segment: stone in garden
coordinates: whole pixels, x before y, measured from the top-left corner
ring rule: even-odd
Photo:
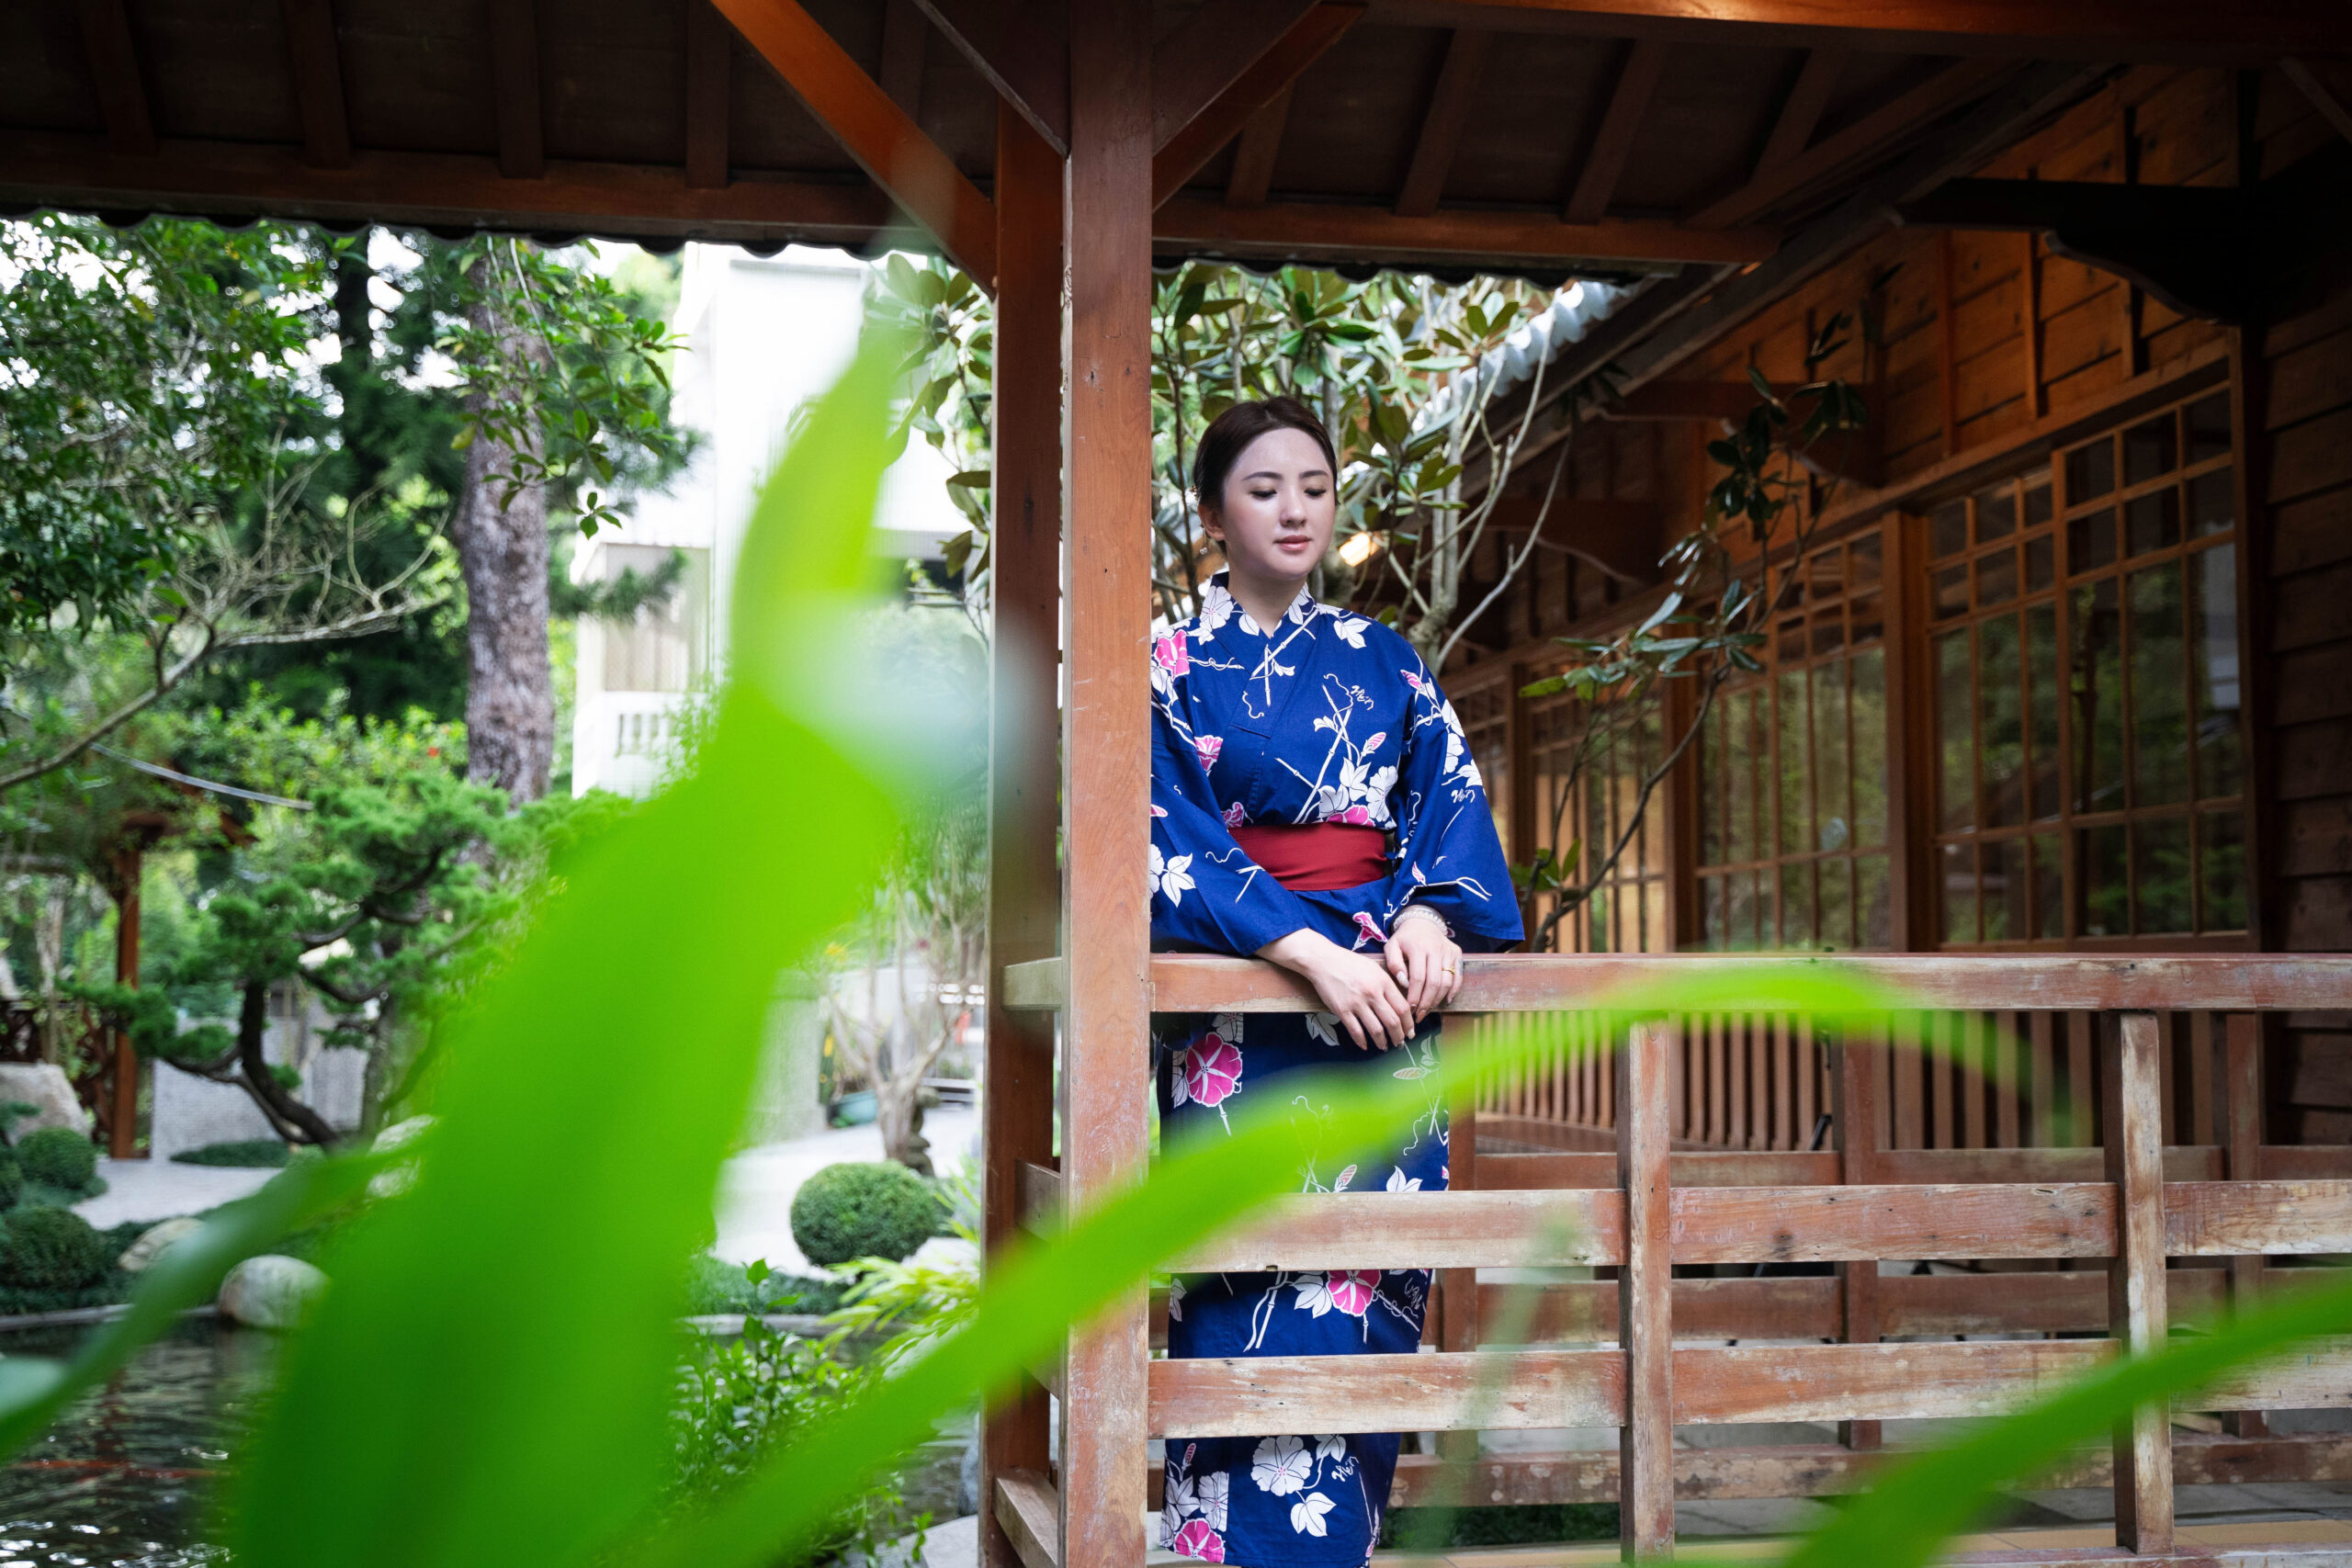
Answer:
[[[0,1063],[0,1103],[17,1101],[36,1106],[36,1112],[16,1120],[11,1135],[13,1140],[47,1127],[63,1127],[86,1136],[93,1127],[91,1113],[81,1105],[62,1066],[52,1063]]]
[[[141,1272],[153,1264],[166,1248],[202,1229],[202,1222],[195,1218],[183,1216],[165,1220],[143,1231],[119,1258],[119,1267],[128,1272]]]
[[[280,1331],[297,1328],[325,1291],[328,1278],[317,1268],[298,1258],[279,1255],[264,1255],[245,1259],[232,1269],[224,1280],[218,1300],[219,1311],[232,1321],[251,1327]]]

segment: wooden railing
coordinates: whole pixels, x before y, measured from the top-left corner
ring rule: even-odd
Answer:
[[[1155,1360],[1148,1371],[1149,1431],[1187,1436],[1436,1429],[1440,1453],[1405,1456],[1392,1503],[1618,1501],[1636,1555],[1670,1552],[1676,1497],[1810,1495],[1866,1485],[1883,1420],[1997,1415],[2046,1395],[2125,1343],[2160,1343],[2171,1320],[2211,1312],[2260,1288],[2263,1258],[2352,1253],[2352,1149],[2264,1146],[2245,1081],[2259,1059],[2253,1030],[2223,1027],[2208,1121],[2218,1141],[2165,1146],[2164,1014],[2352,1008],[2352,958],[2062,956],[1839,959],[1924,1009],[2117,1016],[2095,1032],[2102,1147],[1888,1148],[1888,1053],[1826,1040],[1821,1100],[1837,1133],[1826,1150],[1676,1150],[1675,1091],[1688,1078],[1673,1019],[1638,1022],[1606,1054],[1611,1150],[1479,1153],[1476,1119],[1457,1106],[1448,1193],[1299,1195],[1243,1230],[1170,1260],[1176,1270],[1430,1267],[1442,1271],[1431,1338],[1422,1355]],[[2352,1438],[2266,1436],[2260,1412],[2352,1404],[2352,1340],[2324,1343],[2199,1395],[2196,1409],[2228,1413],[2227,1431],[2174,1436],[2171,1412],[2143,1411],[2110,1455],[2075,1455],[2050,1483],[2115,1485],[2120,1546],[2148,1558],[2171,1556],[2174,1485],[2236,1479],[2352,1479]],[[1458,1011],[1566,1011],[1641,982],[1688,978],[1693,965],[1780,967],[1785,960],[1536,956],[1469,960]],[[1292,976],[1249,961],[1180,956],[1153,962],[1154,1007],[1164,1011],[1302,1010],[1315,1004]],[[1836,1422],[1839,1444],[1674,1450],[1676,1425]],[[1479,1456],[1477,1429],[1619,1427],[1621,1450]],[[1475,1278],[1479,1267],[1568,1265],[1612,1270],[1616,1278],[1550,1282],[1526,1301]],[[1005,989],[1015,1006],[1057,1005],[1060,963],[1009,968]],[[2041,1272],[1882,1276],[1880,1260],[2021,1263]],[[1672,1278],[1675,1265],[1830,1265],[1817,1277]],[[1056,1173],[1030,1166],[1022,1185],[1029,1223],[1046,1224],[1060,1201]],[[1037,1518],[1036,1481],[1015,1482],[999,1499],[1006,1528]],[[2113,1337],[1935,1341],[1994,1333]],[[1675,1345],[1675,1338],[1816,1343]]]

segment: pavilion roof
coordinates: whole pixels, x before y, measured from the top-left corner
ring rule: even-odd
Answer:
[[[1051,139],[1066,93],[1045,8],[977,0],[17,0],[0,15],[0,202],[134,216],[151,211],[622,237],[660,247],[685,240],[869,245],[909,230],[870,169],[893,166],[932,192],[924,220],[970,265],[994,162],[1000,85]],[[1925,148],[2041,112],[2087,88],[2100,65],[2147,57],[2260,62],[2324,45],[2341,11],[2324,0],[2255,0],[2224,8],[2170,0],[1916,0],[1866,8],[1877,30],[1803,25],[1838,13],[1805,0],[1530,0],[1473,6],[1441,0],[1164,0],[1157,8],[1158,254],[1565,277],[1741,267],[1781,253],[1805,224]]]

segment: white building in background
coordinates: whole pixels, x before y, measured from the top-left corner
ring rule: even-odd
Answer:
[[[671,326],[684,342],[674,367],[673,417],[703,437],[695,459],[664,493],[642,498],[625,525],[581,543],[571,565],[574,581],[616,581],[627,569],[649,575],[676,548],[690,561],[684,581],[662,610],[642,612],[628,626],[583,617],[578,630],[572,769],[574,794],[598,788],[642,795],[658,781],[678,708],[726,656],[726,616],[736,559],[759,489],[784,451],[797,412],[836,379],[854,352],[870,271],[866,263],[833,251],[796,246],[765,259],[726,246],[693,244],[685,249],[681,302]],[[944,486],[952,469],[944,457],[918,437],[885,479],[876,550],[895,559],[935,558],[941,542],[966,528]]]

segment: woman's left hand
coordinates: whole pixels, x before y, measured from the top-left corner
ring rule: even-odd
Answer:
[[[1450,1003],[1461,986],[1462,949],[1448,936],[1442,922],[1417,916],[1393,920],[1384,956],[1386,966],[1418,1018]]]

